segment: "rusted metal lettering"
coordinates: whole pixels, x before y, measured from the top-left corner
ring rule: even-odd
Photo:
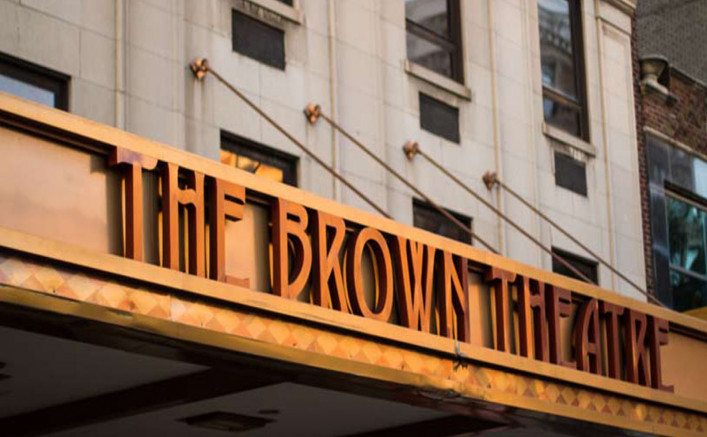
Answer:
[[[433,304],[434,278],[434,268],[436,248],[398,236],[393,241],[393,259],[397,282],[397,308],[400,321],[402,325],[412,329],[430,332],[431,317]]]
[[[373,228],[367,227],[358,231],[349,237],[346,261],[348,288],[348,293],[352,311],[356,314],[369,318],[384,321],[389,321],[393,306],[393,277],[391,256],[386,241],[381,233]],[[374,274],[376,278],[375,308],[371,310],[366,302],[362,271],[362,264],[363,252],[366,247],[370,248],[375,265]]]
[[[298,204],[280,199],[276,199],[273,204],[272,244],[273,248],[273,294],[290,299],[297,299],[304,289],[310,276],[312,264],[312,249],[310,239],[307,234],[308,216],[306,209]],[[292,266],[292,273],[290,273],[289,251],[290,243],[293,251]]]
[[[157,160],[122,148],[116,148],[109,154],[109,166],[117,166],[123,170],[123,178],[125,182],[124,206],[125,212],[125,224],[124,231],[125,247],[124,252],[126,257],[139,261],[143,261],[144,242],[143,221],[143,170],[153,170],[157,165]]]
[[[508,271],[493,267],[487,270],[486,277],[486,282],[490,283],[493,289],[495,313],[496,341],[496,349],[502,351],[510,351],[510,331],[508,318],[509,308],[509,285],[516,281],[516,274]]]

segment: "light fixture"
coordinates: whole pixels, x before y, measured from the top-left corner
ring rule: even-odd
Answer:
[[[262,428],[275,420],[265,418],[249,416],[226,412],[212,412],[182,419],[179,420],[191,426],[215,430],[219,430],[234,433],[243,432]]]

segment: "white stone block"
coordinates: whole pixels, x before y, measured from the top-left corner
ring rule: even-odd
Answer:
[[[101,86],[93,82],[79,78],[74,78],[71,83],[70,104],[70,108],[71,112],[104,124],[111,125],[115,125],[115,94],[113,89]]]
[[[80,58],[81,56],[80,73],[81,77],[107,88],[115,88],[115,40],[97,34],[90,31],[82,30],[80,33]]]
[[[28,9],[21,9],[19,15],[19,29],[20,33],[19,48],[19,56],[27,60],[58,71],[74,76],[79,75],[79,28],[55,18],[51,18],[43,13]]]

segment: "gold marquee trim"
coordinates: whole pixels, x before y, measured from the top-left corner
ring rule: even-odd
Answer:
[[[1,254],[0,259],[0,283],[41,293],[199,328],[215,333],[220,333],[353,362],[430,377],[447,382],[447,387],[454,387],[464,397],[498,403],[648,432],[673,435],[707,435],[707,417],[676,408],[666,407],[568,384],[486,367],[473,363],[459,365],[452,360],[394,345],[385,344],[360,336],[345,334],[288,321],[244,309],[204,303],[172,294],[147,288],[130,286],[78,269],[57,266],[51,262],[29,260],[13,254]]]

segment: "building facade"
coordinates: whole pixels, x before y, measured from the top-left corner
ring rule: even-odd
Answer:
[[[638,99],[639,153],[640,157],[646,257],[646,273],[649,287],[663,302],[679,311],[699,311],[707,302],[707,294],[703,280],[701,232],[705,193],[702,186],[705,175],[705,153],[707,145],[707,111],[705,104],[707,97],[707,69],[701,56],[694,56],[696,46],[704,35],[700,32],[691,32],[707,20],[707,7],[700,1],[686,1],[676,5],[658,1],[644,1],[637,11],[637,46],[640,68],[637,78],[639,88]]]
[[[707,322],[654,303],[653,258],[640,257],[661,242],[642,225],[649,141],[641,124],[648,94],[636,94],[635,0],[212,0],[0,1],[0,212],[0,393],[0,427],[10,435],[90,436],[95,435],[218,435],[217,431],[250,435],[464,435],[491,432],[501,435],[704,435],[707,431],[707,382],[702,378]],[[662,195],[694,209],[695,196],[665,193],[683,179],[662,185]],[[659,74],[649,86],[664,91],[666,78]],[[695,175],[690,189],[700,194],[701,180]],[[683,272],[690,266],[669,264],[669,271]],[[686,257],[695,262],[691,240]]]
[[[408,161],[400,148],[411,140],[549,248],[582,258],[592,258],[502,190],[487,191],[480,177],[489,170],[556,221],[636,283],[645,286],[645,265],[635,254],[642,252],[637,163],[631,64],[631,16],[635,6],[628,1],[459,2],[310,1],[288,2],[114,2],[60,3],[3,1],[5,32],[0,50],[8,56],[52,70],[69,81],[67,106],[71,112],[214,159],[235,143],[250,151],[262,146],[297,170],[288,174],[300,188],[365,209],[371,207],[334,179],[216,80],[195,81],[187,65],[195,58],[207,58],[214,69],[253,100],[309,148],[402,223],[413,223],[415,195],[343,137],[323,123],[309,125],[301,112],[309,102],[319,104],[327,114],[439,204],[471,219],[473,230],[505,256],[551,270],[553,258],[464,191],[444,184],[445,177],[421,159]],[[606,268],[589,262],[601,285],[637,298],[641,294]]]

